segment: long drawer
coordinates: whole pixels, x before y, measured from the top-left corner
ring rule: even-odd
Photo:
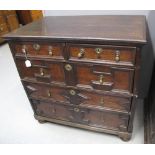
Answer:
[[[133,83],[134,69],[128,68],[117,67],[109,65],[105,65],[83,64],[67,63],[63,62],[56,62],[44,60],[29,59],[31,62],[31,67],[26,67],[25,62],[25,58],[23,57],[22,59],[16,58],[17,67],[19,71],[21,78],[30,78],[35,80],[44,82],[48,83],[53,82],[61,83],[65,83],[70,86],[75,86],[80,88],[84,88],[97,90],[101,90],[115,92],[119,92],[132,93]]]
[[[103,112],[103,111],[96,110],[92,110],[88,108],[81,108],[77,106],[74,106],[70,105],[70,106],[58,103],[52,102],[43,101],[39,100],[32,100],[32,102],[35,112],[37,115],[49,118],[54,118],[60,120],[69,121],[71,122],[83,124],[96,127],[122,131],[127,131],[129,116],[116,113]]]
[[[76,89],[66,88],[55,86],[51,86],[44,84],[39,83],[23,82],[26,90],[30,98],[37,99],[43,99],[45,100],[57,102],[57,101],[60,102],[72,105],[77,105],[83,107],[88,107],[94,109],[107,110],[111,111],[110,110],[128,113],[130,110],[131,105],[132,97],[124,97],[116,95],[107,94],[99,93],[95,93],[95,92]]]

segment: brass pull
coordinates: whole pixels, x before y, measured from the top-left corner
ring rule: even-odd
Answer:
[[[40,49],[40,45],[38,44],[34,44],[33,47],[36,51],[39,51]]]
[[[73,96],[77,93],[73,90],[71,90],[69,91],[70,95],[74,95]]]
[[[48,52],[51,57],[53,54],[52,50],[53,48],[54,47],[50,46],[49,45]]]
[[[104,99],[105,98],[101,97],[100,102],[101,105],[104,105]]]
[[[103,82],[104,79],[104,76],[102,74],[101,76],[100,74],[99,79],[100,84],[103,84],[104,80]]]
[[[72,66],[69,64],[67,64],[66,63],[65,68],[67,71],[71,71],[72,70]]]
[[[79,112],[81,110],[78,108],[74,108],[74,110],[73,108],[74,112]]]
[[[98,58],[100,58],[100,55],[103,50],[102,48],[95,48],[95,52],[96,52]]]
[[[118,50],[116,50],[115,61],[118,62],[120,61],[120,51]]]
[[[26,49],[26,45],[23,45],[22,48],[22,52],[25,54],[27,54]]]
[[[43,68],[40,68],[40,75],[43,76],[44,76],[44,73]]]
[[[49,89],[47,92],[48,97],[51,97],[51,93]]]
[[[85,50],[82,48],[81,48],[79,53],[78,54],[78,58],[82,58],[84,56]]]

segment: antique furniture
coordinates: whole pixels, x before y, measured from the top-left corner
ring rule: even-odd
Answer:
[[[18,19],[16,15],[16,11],[14,10],[0,10],[0,36],[1,36],[9,32],[18,28],[19,26],[19,24]],[[0,39],[0,43],[4,42],[4,41],[1,37]]]
[[[41,10],[17,10],[18,17],[21,24],[25,25],[32,22],[37,20],[43,18],[43,14]]]
[[[47,121],[67,125],[116,135],[125,141],[130,140],[132,132],[135,107],[138,96],[138,84],[140,64],[140,56],[143,46],[147,43],[146,34],[146,21],[144,16],[78,16],[74,17],[47,17],[41,20],[32,23],[19,29],[15,32],[9,34],[4,37],[7,39],[23,85],[34,111],[34,115],[37,120],[42,123]]]

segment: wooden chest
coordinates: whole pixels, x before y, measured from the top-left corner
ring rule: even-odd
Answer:
[[[135,106],[138,96],[138,78],[140,66],[140,55],[142,47],[147,43],[146,34],[145,16],[77,16],[75,17],[47,17],[41,20],[32,23],[19,29],[15,32],[9,34],[4,38],[7,39],[23,85],[34,111],[35,118],[41,122],[46,122],[46,121],[82,128],[100,132],[108,133],[116,135],[126,141],[131,138]]]

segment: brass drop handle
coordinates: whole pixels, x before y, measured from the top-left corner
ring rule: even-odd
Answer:
[[[40,75],[43,76],[44,76],[44,72],[43,68],[40,68]]]
[[[116,50],[115,59],[116,62],[119,62],[120,60],[120,51],[118,50]]]
[[[82,48],[81,48],[79,53],[78,54],[78,58],[82,58],[84,56],[85,50]]]
[[[23,45],[22,48],[22,53],[24,53],[26,55],[27,54],[26,49],[26,45]]]
[[[103,49],[101,48],[95,48],[95,52],[96,52],[98,58],[100,58],[100,54],[102,53]]]
[[[74,110],[73,108],[74,112],[79,112],[81,110],[78,108],[74,108]]]
[[[47,92],[47,96],[50,97],[51,97],[51,93],[49,89]]]
[[[104,80],[104,76],[102,74],[101,76],[100,74],[99,79],[100,84],[103,84]]]
[[[50,45],[48,49],[48,53],[51,57],[53,54],[53,50],[52,52],[53,47],[51,46]]]

